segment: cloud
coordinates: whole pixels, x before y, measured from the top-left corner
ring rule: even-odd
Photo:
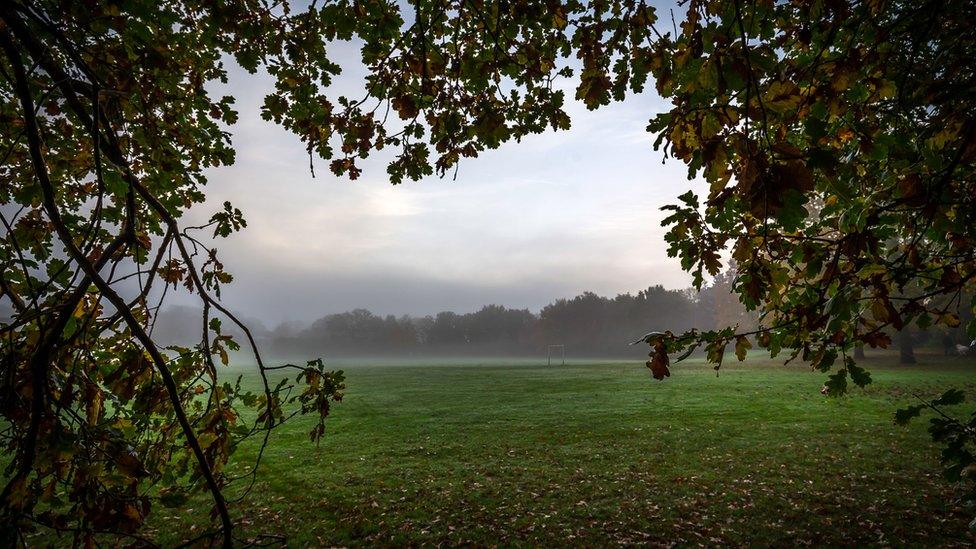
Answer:
[[[230,129],[238,152],[236,165],[209,172],[208,202],[192,209],[190,220],[204,220],[227,199],[243,210],[248,221],[247,229],[218,244],[224,264],[235,274],[235,283],[225,291],[227,301],[246,314],[274,321],[311,318],[355,307],[366,307],[380,313],[429,313],[444,309],[470,310],[489,302],[536,309],[556,298],[591,290],[607,294],[637,290],[656,283],[683,288],[690,280],[665,253],[660,207],[690,188],[703,191],[702,181],[687,181],[685,168],[674,160],[663,165],[645,129],[648,119],[665,106],[662,100],[651,92],[591,113],[576,102],[569,107],[574,117],[571,131],[530,136],[462,163],[456,180],[433,178],[391,186],[385,174],[386,153],[365,161],[362,179],[353,182],[331,176],[324,161],[316,161],[316,178],[311,176],[308,157],[299,139],[260,118],[259,106],[271,83],[265,75],[248,76],[235,71],[227,85],[239,98],[240,123]],[[356,87],[344,81],[337,86]]]

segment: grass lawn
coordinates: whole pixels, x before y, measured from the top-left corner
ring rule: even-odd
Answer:
[[[475,544],[479,545],[734,544],[972,544],[966,525],[971,516],[950,504],[954,489],[941,478],[937,452],[925,431],[925,419],[905,428],[892,424],[893,411],[912,400],[911,392],[932,395],[954,385],[976,395],[976,363],[922,356],[923,366],[898,367],[889,356],[865,361],[876,383],[837,400],[820,395],[824,374],[764,361],[728,365],[718,378],[710,368],[693,362],[672,368],[672,378],[658,383],[639,362],[573,363],[561,368],[521,363],[347,366],[347,396],[328,423],[328,433],[318,448],[306,439],[312,421],[299,420],[282,428],[271,440],[257,487],[246,505],[235,508],[244,536],[262,532],[287,534],[289,545],[358,545]],[[199,499],[188,512],[158,508],[153,523],[158,540],[167,546],[192,535],[207,524],[205,500]],[[253,455],[250,447],[236,456],[242,463]]]

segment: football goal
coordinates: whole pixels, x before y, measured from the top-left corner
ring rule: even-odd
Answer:
[[[547,365],[551,367],[553,359],[555,356],[560,361],[561,365],[565,366],[565,346],[562,344],[548,344],[547,347]]]

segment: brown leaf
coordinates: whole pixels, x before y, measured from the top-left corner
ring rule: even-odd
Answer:
[[[891,338],[886,334],[882,332],[874,332],[867,334],[866,333],[862,340],[873,348],[887,348],[891,343]]]
[[[663,341],[657,341],[654,346],[654,350],[649,354],[650,360],[646,362],[646,366],[650,369],[654,378],[658,380],[662,380],[666,377],[670,377],[669,364],[669,358]]]

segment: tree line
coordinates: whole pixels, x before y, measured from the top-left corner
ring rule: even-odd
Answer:
[[[634,293],[623,293],[610,298],[587,290],[572,298],[556,299],[537,312],[490,303],[473,312],[444,311],[430,315],[381,315],[363,308],[326,315],[310,323],[286,321],[271,329],[255,318],[244,318],[263,349],[273,356],[298,360],[310,356],[334,357],[338,356],[509,355],[537,355],[545,352],[548,344],[563,344],[569,356],[616,357],[643,357],[647,348],[627,345],[647,332],[669,330],[677,334],[691,329],[708,330],[737,325],[743,331],[755,330],[759,325],[757,313],[747,311],[733,290],[737,274],[734,268],[722,272],[700,289],[668,289],[658,284]],[[964,328],[927,328],[913,327],[889,334],[895,346],[903,352],[903,362],[912,362],[915,347],[945,347],[953,353],[956,344],[969,344]],[[200,311],[187,307],[173,307],[161,313],[154,323],[154,336],[169,344],[189,345],[199,337],[192,321],[199,317]],[[239,341],[245,336],[229,324],[224,330]],[[964,322],[969,320],[968,312],[963,312]]]
[[[557,299],[537,312],[490,303],[473,312],[444,311],[429,315],[380,315],[363,308],[326,315],[310,323],[288,321],[270,329],[258,319],[245,319],[261,346],[274,356],[289,357],[396,354],[513,355],[544,352],[548,344],[564,344],[572,356],[640,356],[647,352],[641,347],[632,347],[627,344],[649,330],[685,330],[693,327],[710,328],[730,322],[751,326],[754,322],[728,288],[728,281],[724,275],[701,291],[667,289],[658,284],[644,290],[607,297],[588,291],[569,299]],[[155,319],[153,336],[170,345],[191,345],[199,336],[191,320],[199,316],[199,311],[189,307],[170,307]],[[233,326],[225,326],[225,332],[241,340]]]
[[[572,298],[557,299],[541,309],[538,313],[491,304],[469,313],[446,311],[424,316],[380,316],[363,309],[327,315],[301,330],[276,330],[269,334],[269,348],[275,355],[299,354],[303,356],[320,353],[330,356],[348,354],[386,354],[511,355],[543,353],[549,344],[564,344],[570,356],[643,356],[647,351],[642,347],[633,347],[628,344],[647,331],[682,331],[693,328],[706,329],[738,323],[746,328],[755,324],[754,315],[749,314],[731,291],[732,273],[721,275],[702,291],[669,289],[657,284],[635,293],[624,293],[609,297],[586,291]]]
[[[732,289],[737,275],[733,268],[721,273],[701,289],[668,289],[658,284],[634,293],[622,293],[610,298],[587,290],[574,297],[557,299],[536,312],[490,303],[473,312],[444,311],[430,315],[381,315],[363,308],[326,315],[310,323],[286,321],[271,329],[255,318],[245,319],[262,348],[274,356],[298,359],[310,356],[334,357],[338,356],[509,355],[534,355],[545,353],[548,344],[565,344],[568,356],[617,357],[643,357],[646,347],[627,345],[648,331],[669,331],[677,333],[692,329],[708,330],[737,325],[744,331],[755,330],[759,324],[757,314],[746,310]],[[969,344],[963,328],[948,329],[944,327],[922,329],[916,326],[890,334],[893,344],[907,357],[913,356],[915,347],[945,347],[952,353],[956,344]],[[198,336],[192,320],[200,316],[199,310],[187,307],[172,307],[159,315],[154,324],[154,336],[167,344],[191,345]],[[230,325],[224,330],[239,341],[245,336]]]
[[[443,311],[429,316],[381,315],[362,308],[326,315],[308,324],[285,322],[272,329],[266,327],[257,319],[247,319],[255,335],[271,355],[282,357],[365,355],[521,355],[543,353],[549,344],[564,344],[570,356],[643,356],[647,350],[627,344],[648,331],[682,331],[693,328],[706,329],[737,324],[744,328],[755,327],[755,316],[749,314],[731,291],[733,272],[721,274],[700,291],[671,289],[656,284],[635,293],[623,293],[611,298],[586,291],[572,298],[555,300],[537,312],[494,304],[486,305],[473,312]],[[195,309],[176,307],[163,312],[155,322],[154,333],[162,342],[185,345],[199,337],[190,320],[200,315]],[[234,336],[233,325],[225,330]]]

